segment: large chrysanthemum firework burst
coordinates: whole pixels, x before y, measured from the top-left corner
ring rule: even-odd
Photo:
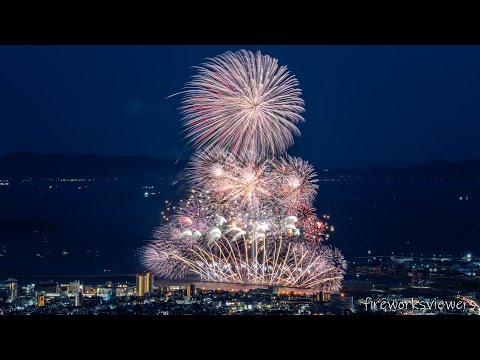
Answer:
[[[225,282],[304,287],[331,291],[339,289],[347,264],[338,250],[324,244],[329,228],[324,220],[317,218],[313,204],[318,188],[316,174],[312,166],[301,159],[287,155],[285,151],[293,142],[293,135],[300,133],[294,124],[302,121],[303,104],[296,79],[287,72],[286,67],[278,67],[277,60],[267,56],[242,50],[236,53],[228,52],[212,59],[198,68],[198,72],[187,85],[182,109],[187,133],[196,150],[186,171],[192,192],[176,206],[170,223],[162,226],[154,234],[152,241],[143,249],[142,260],[144,267],[162,277],[181,278],[188,274],[197,274],[202,280]]]
[[[219,147],[246,158],[253,159],[264,159],[284,153],[287,148],[293,144],[293,135],[300,135],[299,131],[295,124],[304,120],[299,114],[304,111],[304,102],[300,97],[301,91],[298,87],[298,82],[294,76],[290,75],[285,66],[279,67],[276,59],[258,53],[243,50],[236,52],[227,52],[198,67],[198,72],[186,86],[182,109],[187,136],[196,148],[204,148]]]

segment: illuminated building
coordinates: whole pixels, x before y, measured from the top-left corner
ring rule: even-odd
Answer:
[[[326,292],[320,292],[316,294],[315,300],[318,301],[325,302],[330,301],[331,297],[331,294]]]
[[[148,294],[150,293],[151,281],[150,274],[151,273],[147,272],[144,277],[144,294]]]
[[[128,288],[129,288],[127,284],[118,284],[115,288],[115,296],[118,297],[126,296],[128,292]]]
[[[9,284],[9,292],[10,298],[9,296],[10,301],[13,301],[17,299],[18,283],[16,279],[8,279],[7,281]]]
[[[23,291],[24,290],[26,294],[29,294],[34,291],[34,289],[35,285],[33,284],[27,284],[23,286],[22,287]]]
[[[114,293],[116,297],[129,296],[135,295],[136,291],[136,287],[134,286],[132,286],[127,283],[122,283],[124,284],[117,284],[114,288]]]
[[[40,283],[37,285],[35,285],[35,289],[36,293],[43,292],[47,295],[51,295],[51,294],[55,295],[60,293],[60,287],[58,283],[55,283],[52,281],[44,283]]]
[[[75,294],[74,305],[74,306],[79,307],[83,306],[83,296],[82,291],[79,291],[79,292]]]
[[[144,289],[145,281],[145,277],[137,274],[136,281],[136,292],[138,296],[144,296],[145,291]]]
[[[111,298],[112,294],[112,288],[106,287],[97,287],[97,291],[96,293],[97,297],[100,297],[107,301]]]
[[[92,297],[96,295],[97,290],[96,287],[92,286],[85,285],[84,287],[83,285],[83,295],[88,297]]]
[[[81,285],[80,281],[76,280],[78,281],[70,282],[69,287],[69,293],[77,295],[75,294],[77,294],[83,290],[83,286]]]
[[[0,283],[0,297],[2,297],[6,298],[8,302],[11,302],[17,299],[18,283],[16,279],[9,278],[6,282],[4,282]]]
[[[153,293],[154,276],[147,272],[145,276],[145,284],[144,289],[145,293],[149,294]]]
[[[137,273],[136,282],[136,289],[137,295],[141,297],[147,294],[147,295],[153,293],[154,276],[148,272],[144,275],[138,275]]]
[[[190,284],[186,286],[186,295],[189,297],[193,296],[194,294],[195,296],[195,285],[191,284]]]
[[[178,285],[169,285],[171,286],[167,286],[167,290],[170,291],[177,291],[184,290],[185,288],[184,286]]]
[[[37,307],[45,307],[45,295],[42,293],[38,293],[36,299],[36,303]]]

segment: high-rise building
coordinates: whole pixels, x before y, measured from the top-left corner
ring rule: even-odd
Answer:
[[[137,295],[141,297],[144,296],[145,292],[145,276],[137,274],[136,281],[136,291]]]
[[[36,304],[36,306],[41,307],[45,307],[45,295],[42,293],[37,293]]]
[[[17,299],[18,285],[18,283],[16,279],[8,279],[7,282],[9,282],[10,297],[10,301],[13,301]]]
[[[79,307],[83,306],[83,296],[82,291],[80,291],[75,294],[74,302],[74,306]]]
[[[16,279],[9,278],[7,281],[3,282],[0,283],[0,297],[4,297],[9,302],[11,302],[17,299],[18,285],[18,283]]]
[[[154,289],[154,275],[148,272],[147,272],[145,276],[145,292],[147,292],[150,294],[152,294]]]
[[[147,294],[148,295],[153,293],[154,281],[154,276],[148,272],[144,275],[138,275],[137,273],[136,284],[136,291],[138,296],[143,296]]]
[[[152,294],[154,293],[154,275],[152,274],[150,274],[150,287],[149,291],[151,295]]]
[[[193,284],[189,284],[190,285],[187,285],[186,290],[186,294],[189,298],[190,297],[195,295],[195,285]]]
[[[145,282],[144,287],[144,291],[147,296],[150,292],[150,285],[151,283],[150,274],[148,271],[145,275],[144,280]]]

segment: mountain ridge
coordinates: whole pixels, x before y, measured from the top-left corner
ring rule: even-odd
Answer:
[[[114,156],[84,153],[42,153],[22,151],[18,151],[0,157],[0,177],[67,176],[116,177],[120,176],[128,177],[167,171],[182,171],[185,167],[188,160],[179,160],[156,158],[146,155],[136,155]],[[406,167],[380,166],[368,168],[334,169],[328,170],[328,176],[363,176],[377,178],[435,178],[480,179],[480,159],[466,159],[458,161],[433,160]],[[317,169],[323,169],[313,162],[312,164],[318,171],[320,177],[324,177],[327,173]]]
[[[181,170],[185,164],[185,160],[177,161],[170,159],[159,159],[144,155],[120,156],[113,156],[93,154],[71,153],[58,153],[50,154],[20,151],[8,154],[0,157],[0,176],[15,177],[19,177],[38,176],[42,177],[49,176],[53,177],[58,176],[80,176],[103,177],[129,176],[154,172],[159,172]]]

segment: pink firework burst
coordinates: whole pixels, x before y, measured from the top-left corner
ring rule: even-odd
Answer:
[[[317,182],[318,182],[317,175],[312,165],[305,161],[299,158],[287,155],[272,163],[275,170],[273,174],[276,178],[278,189],[278,194],[286,204],[294,209],[298,204],[311,204],[316,196],[318,187]]]

